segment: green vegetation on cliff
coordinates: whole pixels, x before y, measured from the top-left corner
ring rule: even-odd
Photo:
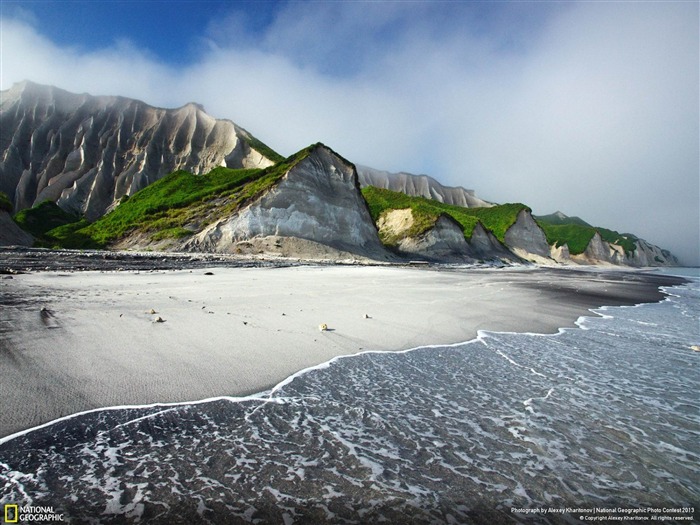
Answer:
[[[505,234],[510,227],[516,222],[519,214],[523,211],[530,213],[531,209],[527,206],[521,203],[507,203],[485,208],[465,208],[466,211],[476,216],[486,229],[490,230],[497,238],[500,242],[505,242]]]
[[[461,225],[466,238],[470,240],[476,223],[481,222],[484,227],[489,230],[503,243],[505,233],[515,222],[521,210],[531,211],[528,207],[522,204],[507,204],[486,208],[466,208],[447,204],[421,197],[412,197],[399,192],[368,186],[363,188],[362,192],[368,204],[373,219],[376,223],[383,212],[399,209],[411,209],[416,223],[407,236],[420,234],[433,226],[441,214],[449,215]]]
[[[570,255],[578,255],[585,251],[597,231],[604,241],[622,246],[626,253],[632,253],[636,250],[635,242],[638,238],[631,234],[621,234],[615,231],[590,225],[577,217],[561,217],[555,214],[547,216],[537,216],[536,220],[545,233],[548,244],[558,246],[568,245]]]
[[[52,248],[63,246],[62,241],[54,236],[52,233],[60,228],[64,231],[86,226],[88,222],[75,215],[67,212],[60,208],[56,203],[47,200],[31,208],[22,210],[13,217],[14,221],[25,231],[31,234],[35,239],[35,246]]]
[[[432,205],[432,201],[420,198],[410,197],[402,193],[369,186],[362,189],[362,193],[368,205],[373,221],[377,223],[382,215],[395,209],[411,209],[413,220],[412,226],[399,237],[380,231],[380,239],[384,244],[392,246],[397,244],[403,238],[412,237],[420,235],[434,226],[439,217],[443,212]],[[470,237],[475,223],[467,230]]]
[[[49,231],[55,228],[78,221],[80,218],[63,210],[54,202],[47,200],[31,208],[19,211],[14,217],[15,222],[24,230],[28,232],[39,240],[43,239]]]
[[[638,238],[632,234],[627,233],[621,234],[615,231],[599,227],[596,227],[596,229],[604,240],[612,244],[617,244],[623,247],[626,253],[633,253],[636,249],[636,242]]]
[[[244,133],[243,137],[246,142],[248,146],[257,151],[270,160],[275,163],[283,162],[285,158],[258,139],[249,134],[245,135]]]
[[[293,166],[307,156],[318,145],[313,145],[270,167],[263,169],[232,169],[219,167],[204,175],[194,175],[183,170],[172,173],[122,201],[114,210],[91,224],[84,221],[59,227],[46,233],[57,245],[69,248],[104,248],[128,235],[144,234],[153,240],[174,239],[188,236],[219,218],[232,213],[241,206],[254,199],[284,176]]]
[[[538,219],[538,223],[545,233],[548,244],[556,246],[568,245],[569,253],[573,255],[580,254],[584,252],[595,233],[595,228],[573,224],[548,224]]]

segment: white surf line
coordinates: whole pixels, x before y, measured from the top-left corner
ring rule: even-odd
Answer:
[[[486,347],[491,348],[485,340],[492,334],[500,334],[523,335],[538,337],[555,337],[570,330],[590,330],[585,324],[587,320],[600,318],[605,319],[611,319],[615,317],[602,312],[604,312],[620,308],[636,308],[652,304],[660,304],[666,302],[671,302],[674,297],[677,298],[680,296],[671,292],[672,289],[686,287],[690,283],[670,286],[665,286],[661,285],[657,287],[666,297],[658,301],[648,302],[642,302],[631,305],[607,306],[603,306],[595,308],[589,308],[588,311],[596,315],[585,315],[579,316],[575,322],[576,328],[570,327],[562,327],[558,328],[557,332],[548,334],[532,332],[498,331],[493,331],[479,330],[477,339],[481,341]],[[497,353],[515,366],[528,370],[528,368],[518,363],[498,349],[492,348]],[[529,367],[530,372],[541,377],[546,378],[546,376]]]
[[[192,401],[165,403],[156,403],[140,405],[122,405],[90,409],[58,418],[34,427],[29,428],[0,438],[0,445],[34,431],[49,427],[55,424],[86,415],[106,411],[131,410],[145,409],[163,407],[170,407],[169,411],[182,406],[194,406],[211,402],[223,400],[233,402],[255,401],[264,402],[269,402],[270,400],[264,397],[258,397],[262,394],[254,394],[241,397],[221,396]],[[156,413],[148,414],[137,419],[144,419],[168,411],[164,410]],[[131,420],[115,427],[123,426],[131,422]]]
[[[275,393],[298,377],[314,370],[319,370],[329,367],[338,360],[369,354],[400,354],[422,349],[441,348],[451,348],[480,342],[488,347],[484,341],[491,334],[509,334],[528,335],[540,337],[555,337],[568,330],[576,330],[577,328],[561,327],[556,333],[546,334],[531,332],[496,331],[478,330],[475,338],[462,342],[447,344],[425,345],[402,350],[367,350],[359,353],[337,356],[323,363],[302,369],[283,380],[270,390],[242,397],[220,396],[193,401],[166,403],[157,403],[141,405],[125,405],[99,408],[83,411],[59,418],[25,430],[0,438],[0,445],[37,430],[43,429],[55,424],[89,414],[104,411],[112,411],[126,409],[144,409],[160,407],[177,407],[197,405],[215,401],[224,400],[235,403],[247,401],[257,401],[265,404],[270,402],[277,403],[284,403],[285,397],[273,398]],[[608,318],[612,317],[596,311],[613,308],[632,308],[642,306],[646,304],[655,304],[670,301],[673,294],[667,292],[664,286],[658,286],[660,290],[668,296],[662,300],[653,303],[643,302],[634,305],[624,306],[605,306],[587,309],[596,316],[586,315],[580,316],[574,323],[579,329],[588,330],[582,324],[586,319],[599,317]],[[671,288],[686,286],[686,284],[672,286]],[[541,375],[533,369],[533,373]],[[519,364],[520,368],[526,368]]]

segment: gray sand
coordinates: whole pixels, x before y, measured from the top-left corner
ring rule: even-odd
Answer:
[[[240,396],[265,391],[295,372],[338,356],[369,350],[401,350],[423,345],[456,343],[473,339],[479,330],[551,333],[571,325],[590,308],[659,300],[662,278],[639,273],[533,269],[439,271],[422,269],[347,266],[343,267],[237,268],[197,269],[191,271],[35,273],[0,280],[0,400],[0,437],[74,413],[99,407],[189,401],[221,396]],[[329,331],[318,331],[321,323],[327,323]]]

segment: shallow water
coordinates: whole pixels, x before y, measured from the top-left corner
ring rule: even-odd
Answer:
[[[577,522],[578,513],[527,515],[528,508],[635,508],[696,506],[700,501],[700,354],[689,347],[700,344],[700,285],[672,288],[673,296],[661,303],[599,310],[604,316],[583,318],[578,329],[568,329],[555,336],[483,333],[476,341],[450,347],[429,347],[402,353],[368,353],[338,360],[294,377],[260,399],[235,400],[223,399],[195,405],[101,411],[73,417],[0,444],[0,501],[53,506],[79,521],[190,523],[204,522],[315,523],[446,523]]]

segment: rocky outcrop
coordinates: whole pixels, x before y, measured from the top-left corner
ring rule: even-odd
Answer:
[[[545,262],[553,262],[550,258],[550,247],[546,239],[545,233],[535,221],[529,211],[523,209],[518,214],[515,222],[506,232],[504,238],[505,245],[518,256],[524,259],[540,263]]]
[[[441,215],[430,229],[416,236],[402,238],[396,245],[396,249],[403,254],[432,260],[447,261],[472,261],[470,250],[460,225],[450,217],[446,215]],[[405,210],[395,210],[389,213],[401,212]],[[405,211],[411,212],[411,209]]]
[[[272,188],[243,208],[236,211],[233,215],[220,219],[186,242],[183,248],[191,250],[234,253],[244,250],[250,245],[266,238],[294,238],[329,247],[339,251],[380,259],[390,258],[390,254],[383,247],[365,201],[361,194],[354,166],[323,145],[316,145],[307,156],[294,165]]]
[[[565,226],[577,233],[567,233],[571,235],[592,235],[583,253],[571,254],[568,244],[552,245],[550,252],[551,259],[563,264],[574,264],[599,265],[604,264],[634,266],[676,266],[680,263],[671,253],[634,236],[630,234],[620,234],[614,231],[595,227],[577,217],[570,217],[558,211],[552,214],[536,217],[537,221],[546,229],[561,226]],[[604,240],[601,230],[608,239],[614,236],[617,242],[609,242]],[[557,230],[551,232],[554,238],[558,238]],[[631,243],[634,247],[630,248]]]
[[[12,219],[8,212],[0,210],[0,246],[31,246],[34,241],[33,237],[28,233],[21,229]]]
[[[590,241],[585,251],[581,254],[571,255],[569,261],[580,264],[593,265],[619,265],[639,267],[654,266],[678,266],[680,262],[669,252],[664,250],[641,239],[635,240],[635,250],[627,253],[622,246],[604,241],[597,231]],[[568,262],[565,258],[562,262]]]
[[[635,244],[636,248],[632,254],[628,254],[626,258],[626,263],[635,266],[680,266],[680,263],[676,257],[668,251],[662,249],[655,245],[649,243],[642,239],[638,239]]]
[[[73,94],[54,87],[22,82],[1,93],[0,122],[0,190],[10,197],[17,211],[48,199],[56,202],[65,210],[82,214],[92,220],[101,216],[125,195],[130,195],[178,168],[201,174],[223,165],[234,168],[268,166],[273,162],[250,145],[253,139],[246,131],[227,120],[218,120],[210,116],[198,104],[189,104],[177,109],[156,108],[139,101],[126,98]]]
[[[487,230],[479,223],[475,226],[470,240],[466,239],[461,225],[449,215],[444,214],[439,216],[433,226],[418,235],[411,235],[410,231],[414,223],[413,213],[411,208],[387,211],[381,215],[377,224],[382,238],[393,240],[392,244],[398,252],[407,256],[436,261],[451,262],[471,262],[489,260],[503,260],[512,261],[517,259],[491,232]]]
[[[605,242],[598,232],[596,232],[583,253],[578,255],[572,255],[571,259],[581,264],[620,264],[624,256],[624,251],[620,246],[614,245],[621,250],[614,249],[609,243]]]
[[[564,244],[563,246],[559,246],[553,245],[550,248],[550,256],[555,262],[566,264],[571,262],[571,257],[568,245]]]
[[[450,187],[444,186],[434,179],[426,175],[415,175],[403,172],[397,173],[392,173],[363,166],[357,166],[359,180],[362,187],[371,186],[401,192],[410,196],[420,196],[448,204],[464,207],[489,207],[493,205],[475,196],[475,192],[461,187]]]
[[[470,253],[472,257],[478,260],[491,260],[496,259],[508,261],[516,261],[520,259],[494,236],[492,232],[484,228],[480,221],[474,228],[470,240],[468,241]]]

